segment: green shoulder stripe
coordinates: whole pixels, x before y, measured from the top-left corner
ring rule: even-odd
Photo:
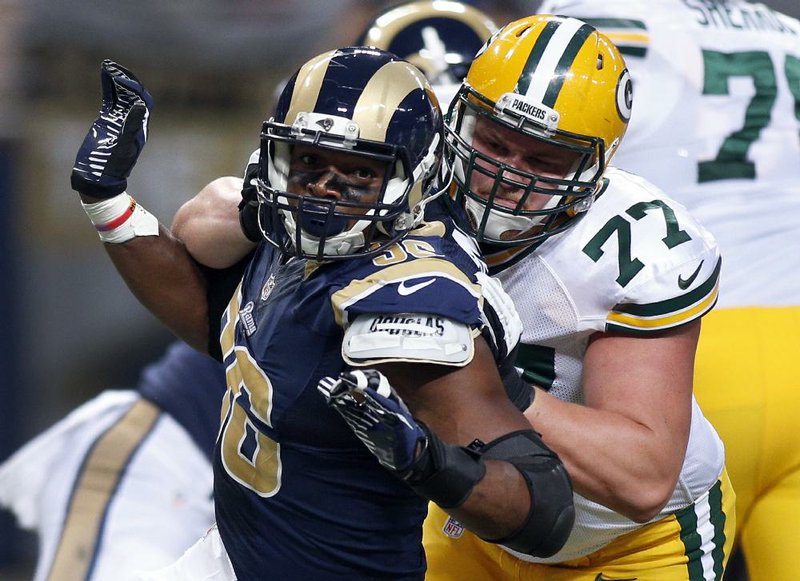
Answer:
[[[610,313],[606,324],[607,330],[646,333],[659,331],[679,326],[697,318],[709,311],[715,304],[718,296],[721,261],[720,257],[710,277],[693,290],[677,297],[653,303],[643,304],[617,304]]]
[[[580,19],[598,29],[633,29],[646,30],[647,28],[644,21],[634,19],[612,18],[587,18],[589,17]]]

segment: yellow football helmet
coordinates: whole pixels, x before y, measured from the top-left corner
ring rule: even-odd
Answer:
[[[573,18],[549,15],[534,15],[511,23],[494,35],[478,53],[448,113],[446,146],[457,186],[454,197],[466,210],[467,224],[479,241],[502,246],[513,246],[536,242],[563,230],[590,207],[601,186],[602,174],[625,134],[632,106],[632,84],[623,58],[611,41],[585,22]],[[516,168],[475,149],[472,143],[473,131],[479,118],[576,153],[577,160],[567,175],[559,179]],[[522,190],[521,198],[514,208],[494,203],[495,196],[502,187]],[[474,171],[494,179],[493,190],[480,195],[470,187]],[[524,204],[533,193],[551,196],[543,209],[525,210]]]

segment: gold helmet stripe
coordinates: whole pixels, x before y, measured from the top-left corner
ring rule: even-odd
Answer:
[[[292,99],[285,118],[285,124],[292,125],[295,121],[298,113],[315,111],[316,102],[332,56],[336,51],[331,51],[322,54],[307,62],[299,71],[296,78],[295,88],[292,92]],[[296,90],[301,86],[303,90]]]
[[[554,107],[565,78],[578,52],[595,29],[581,21],[573,18],[554,19],[548,22],[533,47],[520,76],[517,90],[531,101],[541,103],[549,107]]]
[[[426,83],[423,75],[414,67],[403,61],[393,61],[384,65],[373,75],[363,91],[355,107],[352,118],[361,129],[360,138],[381,141],[386,141],[386,132],[394,114],[401,104],[412,91],[416,90],[425,91]],[[407,70],[414,74],[402,74],[403,70]]]

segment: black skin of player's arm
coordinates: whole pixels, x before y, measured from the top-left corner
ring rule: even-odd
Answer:
[[[139,301],[176,335],[201,352],[207,353],[209,341],[209,313],[206,280],[197,264],[191,257],[182,242],[173,236],[169,230],[160,225],[158,236],[137,237],[122,244],[104,244],[105,249],[124,281]],[[101,200],[81,194],[83,203],[95,203]]]
[[[412,412],[448,443],[467,445],[477,438],[488,442],[511,431],[529,429],[529,423],[506,397],[492,353],[482,337],[477,337],[474,359],[463,368],[429,365],[393,364],[381,368],[406,402]],[[209,338],[207,284],[202,272],[185,247],[167,228],[160,226],[159,236],[138,237],[122,244],[104,244],[105,248],[116,268],[136,298],[176,335],[201,352],[207,352]],[[451,514],[474,532],[485,538],[503,538],[519,529],[530,510],[530,494],[522,475],[509,463],[489,460],[486,475],[475,487],[463,505],[450,510]],[[99,200],[80,195],[85,204]]]
[[[379,366],[415,417],[423,422],[445,442],[467,446],[477,438],[486,443],[513,431],[530,429],[530,424],[520,411],[512,404],[506,395],[491,350],[480,335],[475,342],[475,355],[469,364],[461,368],[438,365],[399,363]],[[527,484],[518,470],[508,462],[486,460],[486,476],[477,484],[463,505],[447,511],[468,528],[483,538],[493,539],[506,537],[521,527],[529,512],[531,499]]]

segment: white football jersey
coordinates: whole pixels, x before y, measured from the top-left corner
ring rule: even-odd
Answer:
[[[487,258],[487,262],[515,303],[524,327],[517,363],[526,379],[565,401],[584,403],[582,384],[583,360],[590,336],[595,332],[616,331],[644,336],[669,329],[699,318],[713,307],[717,298],[721,258],[714,238],[687,213],[686,209],[646,181],[625,171],[609,168],[603,192],[582,219],[562,233],[548,239],[532,252],[508,251]],[[715,483],[724,467],[724,448],[715,431],[694,402],[687,453],[676,489],[658,518],[691,504]],[[561,562],[589,554],[640,525],[611,510],[576,494],[576,524],[564,548],[551,558],[539,560],[519,554],[522,559],[546,562]]]
[[[800,305],[800,118],[800,22],[762,5],[738,0],[714,1],[692,0],[545,0],[538,11],[580,17],[610,37],[623,53],[634,82],[633,111],[628,131],[612,164],[648,178],[674,198],[684,203],[698,220],[716,236],[726,260],[718,304],[723,307]]]

